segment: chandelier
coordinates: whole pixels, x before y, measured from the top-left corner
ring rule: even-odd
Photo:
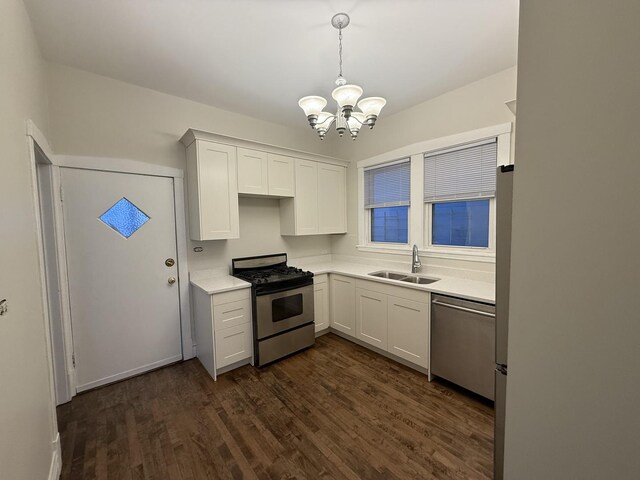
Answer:
[[[361,127],[365,125],[372,129],[381,110],[386,105],[386,100],[381,97],[370,97],[358,100],[363,95],[363,90],[360,86],[353,84],[348,84],[342,73],[342,30],[350,24],[350,17],[345,13],[338,13],[332,17],[331,24],[338,30],[339,50],[339,74],[335,82],[337,87],[332,91],[332,97],[337,103],[338,107],[335,115],[323,110],[328,101],[319,96],[307,96],[300,99],[298,103],[305,113],[311,127],[315,129],[322,141],[328,130],[335,120],[335,127],[340,137],[348,130],[353,140],[356,139]],[[360,111],[354,110],[356,104]]]

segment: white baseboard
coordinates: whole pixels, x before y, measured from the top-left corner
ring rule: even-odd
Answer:
[[[48,480],[58,480],[60,476],[62,467],[61,447],[60,442],[60,436],[58,432],[55,440],[52,444],[52,456],[48,478]]]

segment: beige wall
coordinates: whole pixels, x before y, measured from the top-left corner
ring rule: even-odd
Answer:
[[[321,142],[307,126],[301,113],[300,129],[294,129],[256,119],[75,69],[51,63],[48,67],[49,76],[50,110],[52,121],[50,141],[56,153],[126,158],[180,168],[185,167],[185,150],[179,139],[189,127],[306,151],[332,155],[334,144]],[[189,248],[190,270],[228,266],[231,257],[282,251],[286,251],[293,257],[330,253],[330,238],[326,236],[295,238],[279,237],[279,203],[273,200],[240,199],[240,217],[241,239],[193,243],[189,246],[204,246],[204,252],[196,254]]]
[[[3,0],[0,4],[0,168],[3,177],[0,192],[0,297],[8,300],[9,314],[0,318],[0,478],[8,480],[47,479],[52,458],[52,443],[57,427],[51,400],[49,359],[46,348],[36,241],[34,208],[25,127],[25,121],[32,118],[43,131],[48,131],[47,103],[44,66],[22,0]]]
[[[388,117],[382,116],[373,131],[364,131],[356,142],[339,144],[341,156],[353,160],[348,172],[348,234],[344,236],[335,236],[332,240],[332,252],[338,254],[351,255],[409,261],[408,256],[384,255],[373,253],[359,253],[355,248],[358,238],[358,193],[356,160],[369,158],[408,145],[423,141],[513,121],[514,117],[504,103],[515,98],[516,92],[516,68],[514,67],[447,93],[409,109]],[[430,259],[423,259],[423,264],[430,266],[440,266],[478,270],[485,272],[494,272],[494,264]]]
[[[591,1],[522,0],[521,5],[518,88],[518,126],[514,196],[513,244],[506,430],[506,478],[510,480],[601,479],[631,480],[640,478],[640,281],[638,206],[640,202],[640,138],[638,131],[640,112],[640,28],[640,4],[637,0]]]

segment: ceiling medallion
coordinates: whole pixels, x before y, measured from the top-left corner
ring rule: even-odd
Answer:
[[[341,138],[348,129],[352,139],[356,139],[362,125],[366,125],[372,130],[381,111],[386,103],[386,99],[379,97],[370,97],[358,100],[363,95],[363,90],[360,86],[353,84],[348,84],[342,73],[342,30],[350,24],[350,18],[345,12],[334,15],[331,21],[332,26],[338,29],[339,51],[339,75],[335,82],[337,87],[332,91],[332,96],[339,106],[335,115],[322,110],[327,104],[327,100],[319,96],[307,96],[300,99],[298,103],[305,113],[311,127],[315,129],[322,140],[335,120],[336,129]],[[360,111],[354,110],[356,104]]]

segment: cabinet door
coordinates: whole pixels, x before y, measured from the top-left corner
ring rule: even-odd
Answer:
[[[328,286],[325,282],[320,284],[314,285],[314,311],[315,331],[318,332],[327,329],[329,326],[329,305]]]
[[[330,280],[331,327],[337,330],[355,337],[355,280],[347,277],[331,275]]]
[[[331,234],[332,233],[346,233],[347,229],[346,210],[346,167],[320,163],[318,165],[318,205],[319,233]]]
[[[237,362],[251,358],[252,334],[252,323],[246,323],[244,324],[235,326],[215,331],[215,345],[216,369],[222,368]]]
[[[361,289],[356,289],[356,338],[386,351],[387,349],[387,295],[377,292]]]
[[[296,160],[295,176],[296,180],[296,194],[294,202],[295,214],[295,229],[296,235],[301,235],[318,234],[318,166],[316,162],[301,160]]]
[[[243,148],[237,148],[238,164],[238,192],[248,194],[265,195],[269,195],[268,174],[268,166],[267,153]]]
[[[294,158],[273,154],[268,154],[268,193],[273,196],[288,197],[293,197],[295,193]]]
[[[429,322],[430,309],[428,304],[416,302],[388,295],[388,352],[393,354],[422,367],[428,368]]]
[[[239,226],[236,147],[197,140],[195,150],[188,151],[189,196],[189,203],[191,226],[191,236],[193,240],[209,240],[239,238]]]

